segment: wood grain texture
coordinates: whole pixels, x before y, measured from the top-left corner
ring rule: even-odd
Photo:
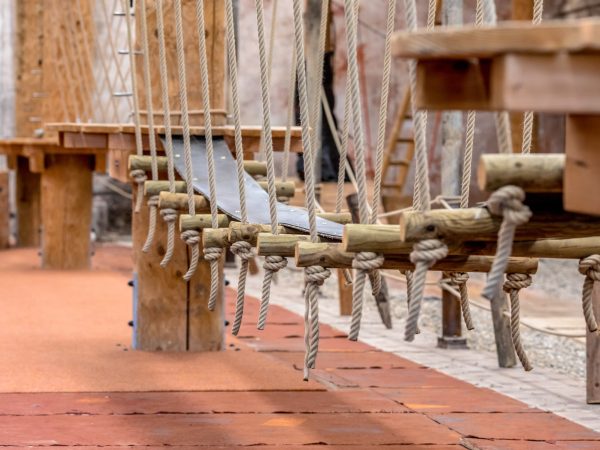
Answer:
[[[42,219],[41,214],[41,179],[40,174],[31,172],[28,160],[22,157],[17,157],[16,190],[16,208],[18,224],[17,233],[17,245],[24,247],[36,247],[40,245],[40,236]]]
[[[598,175],[600,171],[600,153],[598,149],[600,145],[600,116],[585,115],[579,116],[572,115],[567,117],[566,136],[566,161],[564,179],[564,191],[563,196],[564,206],[567,211],[589,214],[596,216],[600,215],[600,200],[597,195],[589,195],[600,191],[600,179]]]
[[[260,256],[276,256],[293,257],[295,253],[295,247],[298,242],[306,242],[310,241],[310,235],[294,234],[287,234],[273,235],[269,233],[259,233],[257,239],[257,254]]]
[[[517,185],[527,192],[563,192],[563,179],[565,163],[565,154],[531,154],[527,155],[483,154],[480,159],[477,173],[479,189],[490,192],[507,185]]]
[[[331,268],[352,268],[353,253],[343,251],[340,244],[330,243],[320,243],[298,242],[295,251],[295,259],[297,267],[307,267],[313,265],[318,265]],[[493,261],[493,257],[481,256],[461,256],[453,255],[438,261],[430,270],[443,271],[480,272],[488,272]],[[537,259],[531,258],[513,258],[509,262],[506,271],[520,273],[535,273],[537,269]],[[386,269],[403,270],[413,270],[414,266],[410,261],[408,256],[390,256],[386,258],[382,267]]]
[[[47,167],[41,178],[41,206],[43,230],[42,245],[42,267],[48,269],[89,269],[91,264],[90,242],[92,211],[92,187],[93,157],[82,155],[49,155],[47,159]]]
[[[179,230],[182,231],[191,230],[195,230],[199,231],[205,228],[212,228],[212,223],[211,214],[198,214],[194,215],[184,214],[179,215]],[[218,214],[218,228],[228,228],[230,221],[228,216],[224,214]]]
[[[187,211],[189,207],[188,198],[187,194],[181,193],[172,193],[165,191],[161,191],[159,194],[159,208],[170,208],[183,211]],[[204,213],[209,212],[209,202],[203,195],[194,195],[194,203],[196,212],[202,212]]]

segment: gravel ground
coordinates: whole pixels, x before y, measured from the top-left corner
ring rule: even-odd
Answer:
[[[580,378],[585,377],[585,345],[578,340],[551,335],[522,327],[521,331],[524,345],[533,366],[550,368],[565,374]],[[580,302],[580,294],[582,279],[577,270],[577,262],[568,260],[543,260],[531,289],[537,289],[567,302]],[[495,352],[494,334],[490,312],[473,306],[471,310],[476,330],[466,331],[470,351]],[[420,326],[437,334],[441,333],[441,301],[439,297],[429,296],[424,299],[420,321]],[[407,314],[405,287],[399,281],[391,280],[390,285],[391,304],[396,327],[403,327],[402,323]],[[302,285],[303,275],[301,270],[291,268],[279,273],[279,283]],[[322,301],[337,302],[337,280],[332,276],[323,287],[321,293]],[[367,297],[365,308],[376,309],[373,299]]]

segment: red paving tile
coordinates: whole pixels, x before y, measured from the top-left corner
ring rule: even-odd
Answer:
[[[597,440],[600,449],[600,435],[586,428],[550,413],[497,413],[493,414],[473,413],[461,413],[457,414],[430,415],[434,420],[449,427],[466,436],[471,436],[475,438],[491,439],[552,441],[573,440]]]
[[[355,352],[344,352],[322,351],[318,353],[317,362],[317,368],[322,369],[379,369],[402,368],[418,368],[423,366],[413,362],[399,357],[390,353],[379,351]],[[271,355],[276,358],[292,364],[296,369],[301,370],[303,366],[304,356],[304,352],[273,352]]]
[[[298,338],[279,338],[259,340],[247,340],[245,343],[258,352],[264,352],[283,351],[287,352],[291,351],[295,352],[304,351],[304,337],[296,337]],[[355,352],[371,351],[375,348],[361,342],[353,342],[344,337],[320,339],[319,348],[320,351]],[[299,333],[297,329],[290,332],[293,333]],[[303,334],[298,335],[303,336]]]
[[[474,412],[483,413],[506,412],[528,412],[537,411],[523,403],[505,396],[501,396],[490,389],[471,387],[467,396],[464,389],[457,388],[433,389],[414,388],[402,389],[374,389],[379,393],[404,405],[408,408],[415,411],[429,413]]]
[[[459,442],[460,435],[420,414],[361,414],[359,419],[355,414],[332,414],[200,414],[139,415],[111,416],[60,415],[42,416],[0,416],[0,441],[5,445],[169,445],[262,445],[347,444],[358,445],[417,444],[455,444]]]
[[[513,440],[486,440],[469,438],[464,440],[461,442],[468,450],[557,450],[557,446],[553,443],[535,441]]]
[[[392,400],[370,391],[359,390],[357,391],[318,392],[308,391],[301,392],[287,391],[235,392],[167,392],[127,393],[62,393],[0,394],[0,415],[24,415],[87,414],[93,415],[124,414],[188,413],[193,414],[226,413],[337,413],[363,412],[398,413],[408,412],[407,408]]]

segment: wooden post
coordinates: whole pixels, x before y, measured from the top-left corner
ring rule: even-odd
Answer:
[[[41,203],[43,231],[42,248],[42,267],[48,269],[86,269],[90,267],[90,242],[92,207],[92,177],[94,165],[93,157],[86,155],[62,155],[47,155],[47,166],[41,177]]]
[[[442,155],[441,190],[442,195],[450,197],[460,195],[461,162],[463,127],[463,113],[458,111],[443,112],[442,119]],[[462,335],[462,315],[459,301],[450,293],[442,289],[441,293],[442,307],[442,336],[438,337],[438,347],[445,348],[467,348],[466,340]],[[462,0],[444,0],[442,11],[442,22],[446,25],[462,25],[463,5]]]
[[[16,187],[16,205],[18,226],[17,237],[17,244],[22,247],[36,247],[40,245],[41,213],[40,202],[41,204],[40,179],[40,174],[31,172],[29,166],[29,162],[26,158],[18,157],[17,162]]]
[[[0,249],[4,249],[9,247],[10,227],[10,215],[8,189],[9,185],[9,173],[6,171],[0,171]]]
[[[587,376],[587,394],[586,399],[588,404],[600,404],[600,334],[587,331],[586,342]],[[593,300],[596,317],[600,317],[600,285],[596,282],[593,292]]]

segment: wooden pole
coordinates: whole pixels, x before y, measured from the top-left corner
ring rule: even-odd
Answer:
[[[485,154],[480,157],[478,169],[478,183],[481,190],[490,192],[507,185],[517,185],[527,192],[550,193],[558,193],[563,191],[563,182],[566,158],[564,154],[529,154],[525,155]]]
[[[151,171],[152,164],[152,160],[151,156],[130,155],[128,162],[128,170],[138,170]],[[261,161],[247,160],[244,163],[244,170],[249,174],[253,176],[266,176],[266,163]],[[158,156],[156,159],[158,171],[161,172],[166,172],[168,168],[168,157]]]
[[[41,241],[40,238],[42,218],[41,215],[41,178],[39,173],[35,173],[30,170],[28,158],[18,157],[17,162],[16,185],[16,206],[18,226],[17,231],[17,244],[22,247],[38,247]]]

